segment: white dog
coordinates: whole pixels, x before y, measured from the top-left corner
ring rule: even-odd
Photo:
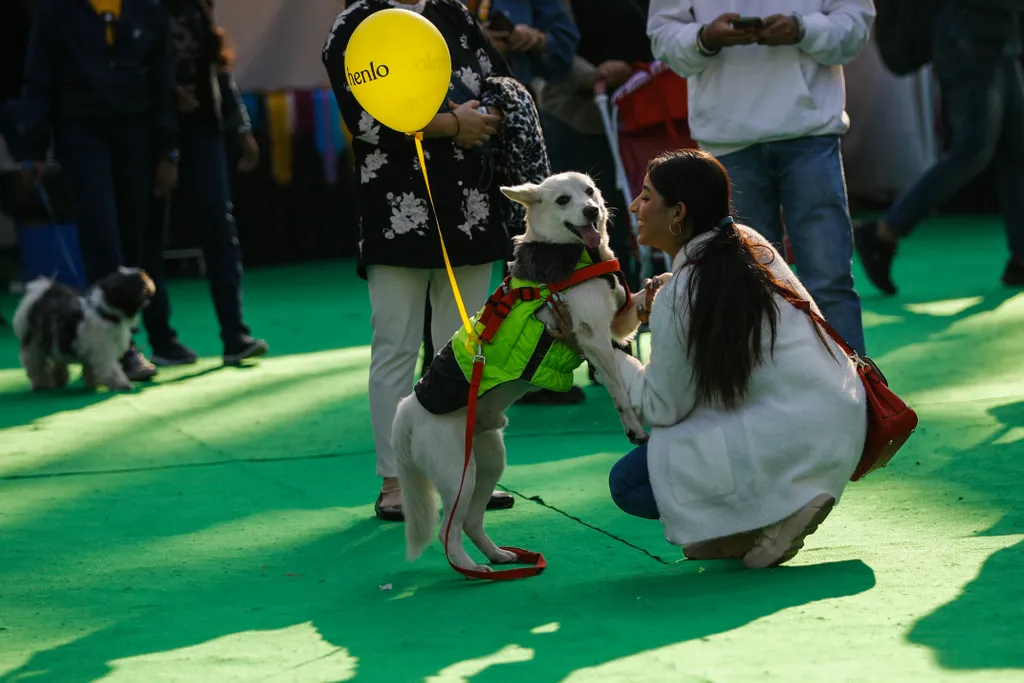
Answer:
[[[415,560],[430,542],[437,519],[436,487],[444,506],[441,541],[459,489],[464,458],[469,383],[464,366],[457,362],[452,341],[438,353],[413,394],[400,401],[393,426],[392,444],[397,457],[405,521],[408,560]],[[606,234],[608,211],[592,179],[581,173],[564,173],[550,177],[540,184],[501,188],[505,196],[526,206],[525,234],[517,240],[510,276],[540,283],[563,282],[571,276],[586,252],[594,262],[614,259]],[[507,425],[506,408],[536,387],[521,378],[496,385],[478,398],[473,452],[459,505],[451,523],[449,551],[453,563],[468,570],[491,571],[487,566],[475,564],[463,548],[462,530],[492,564],[517,562],[515,554],[498,548],[484,532],[484,513],[488,501],[506,466],[502,429]],[[599,276],[579,283],[560,293],[571,312],[576,340],[613,399],[626,435],[636,444],[648,438],[632,407],[615,362],[612,339],[624,344],[632,338],[639,324],[634,305],[645,297],[641,291],[629,299],[627,287],[615,277]],[[534,314],[548,329],[556,329],[556,316],[543,306]]]
[[[71,288],[47,278],[38,278],[26,285],[26,292],[14,316],[13,328],[20,341],[20,359],[34,390],[65,387],[69,379],[68,364],[82,363],[84,383],[93,388],[102,385],[114,390],[130,390],[133,386],[121,367],[120,360],[129,348],[132,327],[140,310],[149,302],[155,291],[154,283],[144,271],[134,268],[123,268],[102,279],[84,296]]]

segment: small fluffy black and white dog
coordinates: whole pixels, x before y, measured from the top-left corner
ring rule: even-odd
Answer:
[[[20,358],[34,391],[65,387],[69,380],[68,364],[77,363],[83,365],[83,381],[90,387],[105,386],[112,390],[131,390],[133,386],[121,367],[120,360],[129,347],[133,327],[139,313],[149,302],[155,292],[154,283],[144,270],[122,267],[116,272],[100,280],[85,294],[48,278],[39,278],[27,284],[26,292],[13,318],[13,330],[20,341]]]

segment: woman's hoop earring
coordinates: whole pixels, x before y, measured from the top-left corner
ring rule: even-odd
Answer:
[[[678,236],[681,234],[681,230],[682,228],[681,224],[674,224],[669,226],[669,232],[674,236]],[[677,226],[679,230],[673,231],[673,230],[673,225]]]

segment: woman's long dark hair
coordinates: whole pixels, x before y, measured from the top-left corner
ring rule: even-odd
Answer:
[[[689,250],[689,261],[693,266],[688,283],[689,330],[683,330],[694,369],[698,394],[709,403],[716,403],[727,409],[735,408],[746,394],[752,370],[763,362],[762,343],[766,327],[771,339],[770,348],[774,349],[779,312],[774,295],[776,285],[770,271],[758,261],[752,246],[731,219],[731,183],[725,168],[713,156],[699,149],[683,149],[661,155],[650,162],[647,172],[651,183],[666,205],[685,204],[686,212],[682,234],[692,237],[713,233]]]

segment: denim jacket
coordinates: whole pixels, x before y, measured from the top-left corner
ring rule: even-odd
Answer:
[[[505,12],[513,24],[524,24],[545,32],[547,39],[545,51],[540,57],[523,53],[509,53],[508,62],[516,78],[525,85],[530,85],[534,79],[540,78],[553,83],[562,82],[569,77],[573,59],[576,54],[580,39],[579,33],[574,23],[564,8],[561,0],[494,0],[491,11]]]

